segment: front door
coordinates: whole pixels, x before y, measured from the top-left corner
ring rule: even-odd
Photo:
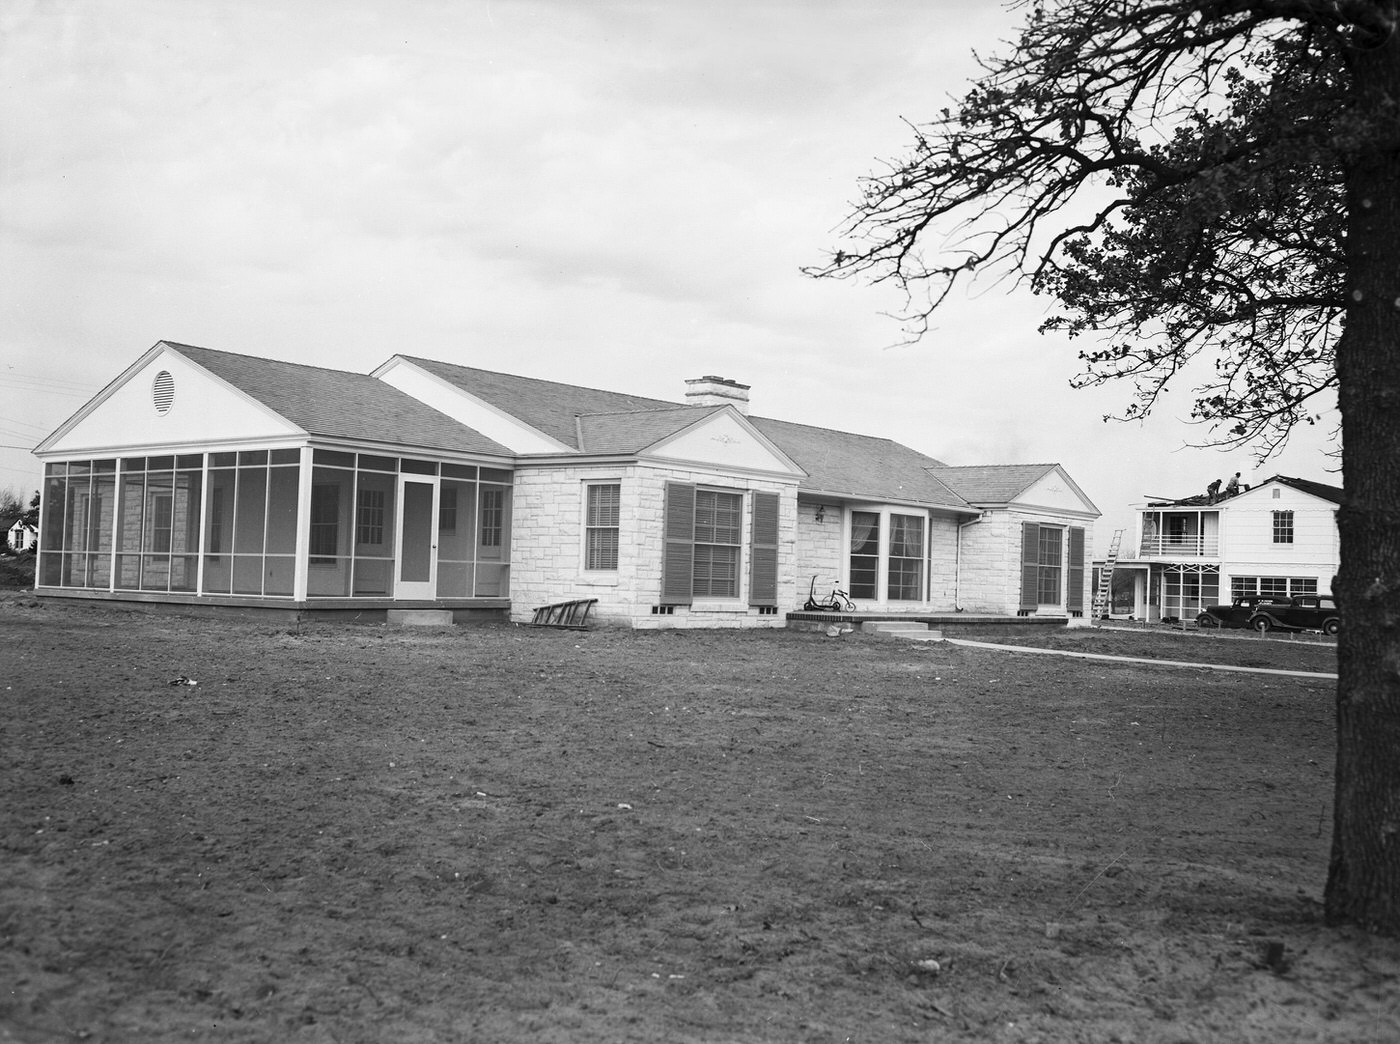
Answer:
[[[436,597],[437,550],[438,482],[436,478],[401,474],[399,480],[398,558],[395,597],[399,599],[432,599]]]

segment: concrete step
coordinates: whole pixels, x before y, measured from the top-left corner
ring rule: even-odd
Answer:
[[[929,628],[927,624],[917,621],[880,620],[882,621],[866,621],[861,623],[861,630],[866,633],[889,637],[895,637],[919,641],[942,641],[941,630]]]
[[[453,622],[453,613],[449,610],[421,609],[391,609],[386,611],[387,622],[391,625],[398,626],[451,626]]]

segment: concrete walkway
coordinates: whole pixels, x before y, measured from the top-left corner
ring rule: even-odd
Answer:
[[[1027,653],[1053,655],[1087,659],[1148,664],[1162,666],[1209,669],[1242,673],[1291,676],[1322,680],[1336,680],[1339,676],[1334,673],[1311,672],[1275,669],[1233,666],[1214,664],[1132,657],[1018,646],[949,638],[944,637],[943,641],[953,645]]]

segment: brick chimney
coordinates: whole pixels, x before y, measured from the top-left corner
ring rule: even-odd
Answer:
[[[686,405],[701,406],[732,405],[743,415],[748,416],[750,386],[726,378],[715,376],[706,376],[696,379],[687,379]]]

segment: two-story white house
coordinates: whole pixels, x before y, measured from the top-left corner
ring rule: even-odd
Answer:
[[[1199,495],[1172,501],[1151,502],[1137,509],[1136,532],[1122,541],[1123,553],[1114,567],[1115,589],[1124,590],[1123,576],[1132,577],[1131,611],[1123,598],[1115,599],[1114,614],[1149,621],[1194,619],[1203,607],[1255,594],[1285,597],[1302,594],[1329,593],[1339,566],[1339,540],[1335,514],[1342,497],[1342,488],[1299,478],[1274,476],[1234,496]]]

